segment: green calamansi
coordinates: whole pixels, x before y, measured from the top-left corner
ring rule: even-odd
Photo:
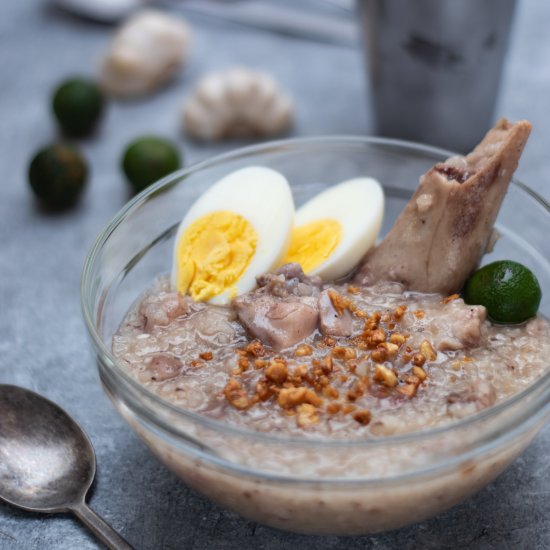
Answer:
[[[180,167],[181,163],[179,152],[175,146],[169,141],[160,137],[150,136],[144,136],[133,141],[125,150],[122,161],[122,166],[125,174],[133,189],[136,193],[141,191],[154,182],[176,170]]]
[[[521,323],[536,315],[542,296],[540,285],[535,275],[526,267],[514,261],[505,260],[494,262],[483,267],[473,273],[466,283],[463,294],[465,302],[469,304],[478,304],[486,307],[490,318],[497,323],[508,324],[516,324]]]
[[[105,101],[103,93],[97,84],[93,81],[81,78],[74,78],[65,81],[56,89],[53,98],[53,112],[63,132],[69,137],[85,137],[93,131],[101,118],[104,108]]]
[[[29,169],[29,180],[32,190],[41,202],[50,208],[57,209],[67,208],[75,203],[81,194],[86,184],[88,169],[86,163],[80,153],[71,145],[55,144],[41,149],[32,159]]]

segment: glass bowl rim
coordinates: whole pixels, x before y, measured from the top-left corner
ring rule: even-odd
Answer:
[[[94,323],[93,304],[88,303],[91,273],[98,256],[110,236],[132,211],[137,208],[158,191],[189,175],[226,162],[287,146],[344,145],[363,145],[396,150],[398,154],[415,152],[438,157],[443,159],[461,154],[429,145],[398,139],[369,136],[337,135],[290,138],[270,141],[238,148],[213,156],[171,173],[148,187],[130,200],[104,225],[85,257],[81,280],[81,307],[86,327],[93,344],[103,359],[107,360],[109,370],[118,382],[124,384],[143,398],[151,400],[156,407],[216,431],[228,432],[234,435],[276,443],[296,444],[308,446],[345,447],[373,447],[421,441],[436,436],[460,430],[465,427],[499,415],[525,399],[543,385],[542,397],[531,402],[533,412],[540,413],[542,408],[550,404],[550,371],[523,390],[499,403],[470,416],[442,426],[401,434],[369,439],[352,439],[332,440],[325,437],[310,437],[304,438],[271,434],[229,424],[177,406],[163,399],[126,373],[99,334]],[[141,413],[146,415],[150,421],[164,426],[170,433],[187,437],[186,433],[160,419],[154,410],[144,406],[144,399],[136,401]],[[550,216],[550,203],[525,184],[513,178],[511,184],[537,202]]]

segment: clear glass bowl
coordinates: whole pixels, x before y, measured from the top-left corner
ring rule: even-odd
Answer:
[[[251,164],[267,166],[284,173],[291,184],[297,205],[333,183],[361,175],[375,176],[384,186],[387,200],[383,232],[387,231],[415,188],[421,173],[450,154],[436,149],[393,140],[337,137],[331,138],[285,140],[242,149],[196,165],[165,178],[132,200],[101,232],[87,258],[82,279],[83,313],[97,357],[101,382],[118,411],[155,454],[187,484],[226,507],[252,519],[279,528],[306,533],[361,534],[390,529],[422,520],[455,505],[488,483],[521,453],[550,415],[550,373],[519,394],[487,410],[446,427],[376,440],[335,441],[289,438],[232,427],[167,403],[132,379],[111,353],[111,339],[128,309],[158,275],[170,272],[175,229],[191,203],[208,187],[229,172]],[[541,313],[550,318],[550,246],[550,206],[521,183],[512,183],[496,224],[502,236],[486,261],[505,257],[523,262],[537,274],[544,292]]]

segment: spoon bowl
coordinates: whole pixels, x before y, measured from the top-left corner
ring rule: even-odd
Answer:
[[[0,386],[0,496],[9,503],[31,511],[52,512],[65,512],[80,502],[90,487],[95,475],[95,455],[90,441],[77,424],[58,406],[34,393],[15,386]]]
[[[98,538],[110,548],[125,549],[132,547],[101,518],[86,505],[85,497],[94,479],[96,467],[95,456],[91,442],[81,428],[63,409],[40,395],[20,387],[9,385],[0,385],[0,498],[10,504],[29,511],[50,513],[71,512],[87,525]]]

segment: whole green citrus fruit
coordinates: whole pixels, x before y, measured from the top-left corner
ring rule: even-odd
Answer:
[[[473,273],[466,283],[463,294],[465,302],[469,304],[478,304],[486,307],[490,318],[497,323],[508,324],[516,324],[521,323],[536,315],[542,296],[541,288],[536,277],[528,268],[521,264],[513,261],[504,260],[494,262],[483,267]]]
[[[148,186],[179,168],[181,163],[179,152],[172,142],[163,138],[152,136],[145,136],[137,139],[130,143],[126,149],[123,156],[122,165],[125,175],[132,186],[135,192],[140,192]]]
[[[83,137],[89,135],[97,125],[102,115],[105,103],[103,93],[97,84],[93,81],[81,78],[73,78],[62,83],[55,91],[53,98],[53,111],[63,132],[70,137]]]
[[[43,148],[34,155],[29,167],[29,181],[34,194],[47,206],[53,208],[65,208],[74,204],[81,194],[85,186],[88,172],[87,165],[80,153],[73,146],[61,144],[54,144]]]

